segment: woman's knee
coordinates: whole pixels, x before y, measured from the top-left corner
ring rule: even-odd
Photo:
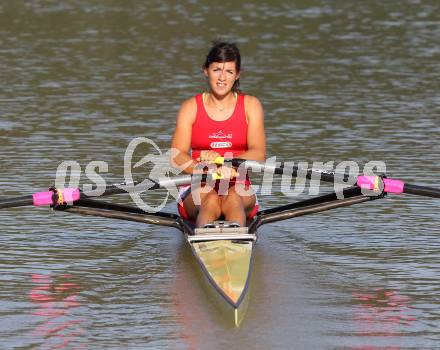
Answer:
[[[201,199],[202,203],[201,204],[203,208],[207,208],[209,210],[217,210],[219,211],[221,207],[220,204],[220,200],[219,196],[215,193],[208,193]]]
[[[243,204],[242,200],[238,194],[234,193],[230,193],[229,195],[222,198],[221,207],[222,207],[222,211],[227,210],[236,210],[241,209],[243,208]]]

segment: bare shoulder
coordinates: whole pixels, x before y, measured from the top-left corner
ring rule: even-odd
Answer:
[[[194,96],[188,99],[183,102],[180,108],[180,111],[196,111],[197,107],[196,99]]]
[[[261,106],[261,103],[257,97],[250,95],[245,95],[244,100],[245,104],[251,106]]]
[[[250,95],[245,95],[244,101],[246,114],[248,120],[250,120],[254,118],[262,118],[264,113],[262,105],[258,98],[254,96]]]
[[[191,97],[183,102],[179,110],[178,115],[178,120],[192,121],[192,123],[195,119],[196,114],[197,110],[197,105],[195,97]]]

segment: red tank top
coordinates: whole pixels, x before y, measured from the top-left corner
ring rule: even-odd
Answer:
[[[196,119],[192,127],[192,136],[191,140],[192,158],[195,159],[200,156],[201,150],[214,150],[223,156],[227,152],[232,152],[234,157],[238,157],[239,155],[247,150],[247,132],[248,124],[246,118],[244,103],[244,94],[238,94],[235,107],[233,113],[228,119],[221,121],[217,121],[210,118],[207,113],[203,103],[203,94],[199,94],[195,96],[197,105],[197,110]]]

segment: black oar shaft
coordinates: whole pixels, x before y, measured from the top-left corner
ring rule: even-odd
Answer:
[[[321,180],[325,182],[335,182],[336,178],[345,182],[350,178],[350,174],[346,173],[341,174],[331,171],[317,169],[305,168],[301,168],[297,166],[293,165],[287,165],[283,162],[278,163],[277,165],[273,164],[266,164],[255,161],[242,159],[232,159],[230,161],[233,166],[239,166],[244,163],[247,168],[250,168],[263,171],[264,170],[278,175],[282,175],[286,173],[286,172],[293,177],[297,177],[301,174],[298,173],[304,174],[306,178],[310,180],[315,175],[319,175]],[[227,163],[227,160],[224,162]]]
[[[11,198],[7,200],[0,202],[0,209],[3,209],[17,207],[33,205],[33,199],[32,195],[28,195],[26,196]]]
[[[433,188],[424,186],[405,184],[404,187],[403,192],[409,194],[424,196],[432,197],[436,198],[440,198],[440,189]]]
[[[171,186],[179,186],[188,185],[192,183],[198,183],[208,181],[212,176],[212,174],[204,174],[200,175],[185,175],[174,177],[165,177],[158,180],[147,179],[147,181],[143,184],[140,182],[136,182],[132,184],[117,184],[108,186],[105,190],[103,194],[98,197],[113,195],[116,194],[121,194],[129,192],[142,192],[151,190],[155,190],[161,188],[168,188]],[[81,192],[81,199],[90,197]]]

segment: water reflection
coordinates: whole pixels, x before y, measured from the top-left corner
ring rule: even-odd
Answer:
[[[78,344],[78,340],[86,333],[83,327],[84,319],[75,315],[72,310],[81,305],[78,296],[80,292],[80,286],[72,281],[72,275],[63,275],[56,278],[49,275],[39,274],[32,274],[32,282],[34,286],[29,293],[29,299],[35,306],[34,310],[31,312],[32,316],[37,319],[38,324],[31,333],[31,337],[38,341],[42,338],[42,343],[39,345],[41,349],[82,349],[87,346],[84,344]]]
[[[407,330],[401,327],[411,326],[413,322],[418,320],[413,315],[411,303],[411,299],[404,295],[399,294],[398,290],[385,289],[379,288],[370,293],[353,293],[353,298],[356,303],[353,318],[357,325],[358,329],[357,334],[361,336],[372,337],[396,337],[405,335]]]

